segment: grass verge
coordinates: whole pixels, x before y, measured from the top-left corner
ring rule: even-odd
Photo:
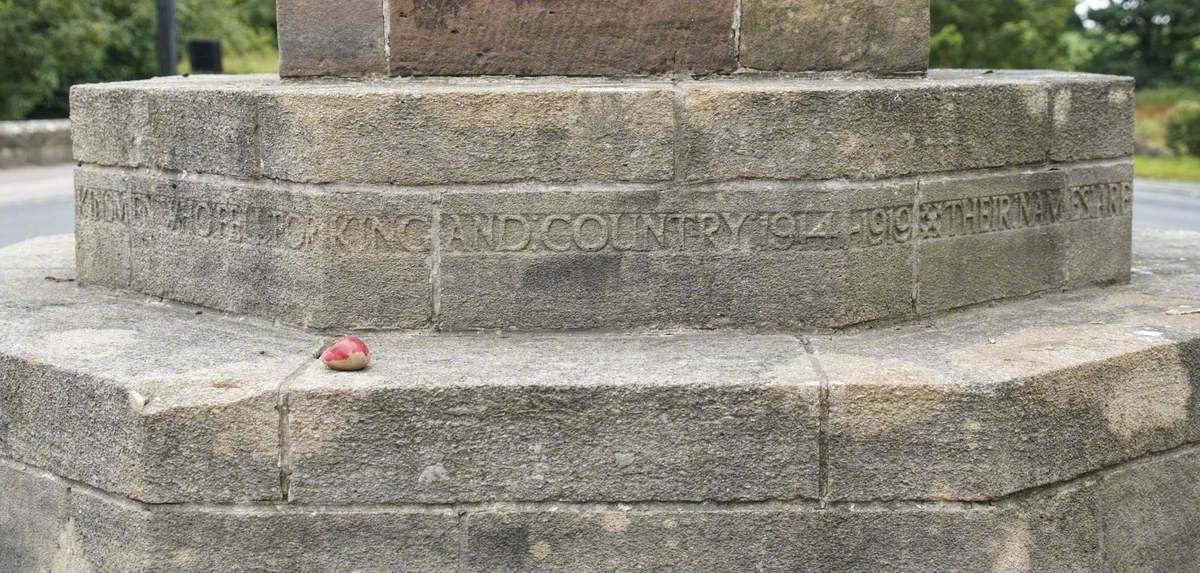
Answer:
[[[1161,147],[1166,145],[1166,118],[1175,105],[1184,100],[1200,101],[1200,92],[1187,88],[1152,88],[1137,90],[1136,99],[1137,140]]]
[[[1145,178],[1200,182],[1200,158],[1185,156],[1163,158],[1143,156],[1135,156],[1135,177]]]

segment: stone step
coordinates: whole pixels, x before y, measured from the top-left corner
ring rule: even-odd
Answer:
[[[1133,151],[1133,79],[1066,72],[935,71],[925,80],[804,80],[773,75],[674,82],[650,80],[446,78],[357,82],[283,81],[266,76],[213,76],[74,86],[72,114],[76,160],[86,163],[314,183],[355,183],[413,185],[598,182],[875,179],[986,168],[1129,157]]]
[[[884,73],[921,73],[928,67],[930,34],[929,0],[802,2],[794,0],[525,0],[457,0],[432,2],[425,0],[281,0],[278,5],[281,72],[284,76],[466,76],[470,75],[575,76],[730,73],[739,70],[793,71],[850,71]]]
[[[1043,72],[984,74],[940,71],[928,80],[819,81],[771,77],[703,81],[515,80],[456,79],[294,83],[268,79],[193,78],[75,87],[73,105],[78,160],[77,211],[80,280],[310,327],[455,330],[737,326],[819,328],[910,318],[992,300],[1128,279],[1133,85],[1124,78]]]
[[[677,332],[479,335],[365,333],[375,360],[363,373],[328,372],[313,357],[324,336],[71,282],[72,239],[41,239],[0,251],[0,446],[0,554],[0,569],[105,571],[394,570],[396,563],[428,571],[695,569],[838,570],[862,566],[900,571],[967,570],[1041,571],[1178,569],[1195,562],[1200,432],[1200,314],[1200,234],[1140,235],[1133,283],[970,309],[917,323],[818,335]]]
[[[1080,571],[1190,571],[1198,559],[1194,538],[1200,531],[1200,483],[1195,479],[1200,453],[1193,447],[1148,459],[1018,499],[996,503],[816,504],[579,504],[563,503],[469,506],[144,505],[87,488],[26,466],[0,460],[0,525],[7,534],[0,539],[0,566],[7,571],[83,571],[231,573],[259,571],[376,572],[626,571],[630,570],[810,572],[849,571],[929,572],[974,571],[1065,573]]]

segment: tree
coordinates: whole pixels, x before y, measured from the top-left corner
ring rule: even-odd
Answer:
[[[110,77],[140,77],[146,72],[138,62],[144,57],[128,40],[131,30],[121,24],[121,19],[131,24],[134,14],[129,3],[70,0],[0,0],[0,37],[11,39],[0,44],[0,100],[0,119],[18,119],[41,109],[53,113],[54,109],[65,110],[65,93],[70,79],[85,81]],[[64,100],[59,104],[51,103],[56,99]]]
[[[933,32],[931,61],[937,67],[1000,68],[1042,68],[1069,69],[1069,34],[1083,27],[1075,11],[1077,0],[932,0]]]
[[[1111,0],[1107,7],[1090,10],[1086,18],[1093,24],[1084,36],[1088,42],[1086,67],[1093,71],[1135,76],[1140,85],[1179,84],[1200,85],[1200,3],[1196,0]]]
[[[74,84],[139,79],[152,76],[156,68],[154,37],[156,24],[154,0],[0,0],[0,77],[0,120],[30,117],[67,117],[69,87]],[[179,0],[179,20],[182,38],[203,36],[220,38],[230,53],[242,53],[257,50],[274,42],[274,2],[270,0]]]

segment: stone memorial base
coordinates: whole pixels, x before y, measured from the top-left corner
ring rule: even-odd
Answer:
[[[72,100],[78,174],[78,262],[82,281],[308,327],[334,329],[536,330],[697,327],[821,328],[910,319],[993,300],[1128,280],[1134,89],[1130,79],[1080,73],[943,71],[918,79],[827,78],[763,74],[688,80],[573,78],[440,78],[357,81],[284,81],[268,77],[199,77],[75,87]]]
[[[0,483],[0,570],[17,572],[410,571],[1113,571],[1194,571],[1200,555],[1200,314],[1200,234],[1158,234],[1139,237],[1132,284],[1031,297],[996,306],[981,306],[904,325],[811,334],[632,330],[608,334],[368,334],[375,362],[358,374],[327,372],[313,356],[325,337],[250,319],[76,283],[71,237],[40,239],[0,251]],[[81,244],[103,244],[99,224],[83,220]]]

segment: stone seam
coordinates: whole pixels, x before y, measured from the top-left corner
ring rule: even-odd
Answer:
[[[913,256],[912,264],[911,315],[915,317],[919,316],[920,305],[921,267],[921,251],[920,247],[922,242],[921,233],[913,233],[912,250],[913,248],[912,258]],[[924,181],[919,177],[915,183],[914,213],[914,217],[919,217],[920,209],[924,201],[923,193]]]
[[[303,364],[298,367],[281,381],[277,390],[277,410],[279,415],[278,430],[278,441],[279,453],[278,458],[280,493],[280,499],[287,504],[291,502],[290,484],[291,480],[291,458],[290,423],[290,392],[289,388],[292,382],[304,373],[312,363],[312,359],[306,359]]]
[[[686,181],[685,161],[687,140],[686,135],[686,92],[682,87],[679,81],[673,81],[672,86],[673,95],[672,108],[673,138],[672,158],[673,180],[676,184]]]
[[[441,225],[441,208],[443,196],[443,191],[437,191],[433,193],[431,209],[430,234],[430,328],[436,332],[441,328],[441,307],[442,285],[441,268],[442,264]]]
[[[1096,512],[1102,514],[1095,516],[1099,531],[1097,537],[1097,550],[1102,570],[1098,573],[1113,573],[1110,558],[1110,552],[1106,542],[1111,534],[1108,516],[1101,512]]]
[[[382,0],[381,4],[383,21],[383,45],[385,69],[385,75],[389,77],[392,73],[391,42],[391,0]]]
[[[127,267],[127,277],[125,283],[126,288],[133,289],[135,277],[134,250],[134,230],[131,222],[126,220],[122,226],[125,230],[127,241],[127,257],[126,261]],[[128,204],[132,201],[132,186],[126,186],[122,194],[124,196],[123,200]],[[76,229],[80,223],[78,221],[79,215],[77,215]]]
[[[878,501],[831,501],[823,508],[818,501],[806,499],[758,501],[635,501],[591,502],[545,501],[451,503],[302,504],[296,503],[254,503],[216,504],[191,502],[183,503],[148,503],[100,489],[80,481],[63,477],[48,470],[0,456],[0,466],[59,484],[98,499],[127,509],[154,514],[201,513],[251,515],[302,514],[309,515],[332,514],[458,514],[461,519],[479,513],[571,512],[581,514],[617,512],[696,512],[832,511],[851,513],[885,512],[890,511],[962,512],[1020,508],[1028,500],[1074,492],[1144,465],[1200,453],[1200,442],[1189,442],[1175,447],[1149,453],[1134,459],[1091,471],[1065,480],[1023,489],[997,498],[982,500],[900,500]]]
[[[1035,163],[963,170],[919,173],[879,179],[798,179],[734,178],[722,180],[693,180],[642,182],[583,181],[565,182],[550,182],[531,179],[508,181],[500,183],[452,183],[395,185],[379,183],[321,183],[301,182],[269,177],[243,177],[225,174],[174,170],[143,166],[125,166],[80,162],[77,167],[109,173],[127,173],[141,176],[186,179],[193,182],[215,184],[272,186],[282,191],[300,192],[318,190],[349,192],[421,193],[451,191],[483,192],[503,194],[507,191],[560,191],[615,190],[620,191],[690,189],[701,189],[717,186],[728,186],[728,190],[739,191],[738,186],[745,186],[748,191],[755,185],[773,185],[782,188],[835,184],[851,187],[855,185],[891,185],[919,182],[925,179],[944,179],[1000,176],[1068,169],[1083,169],[1112,166],[1133,161],[1130,156],[1054,163]]]
[[[741,60],[742,58],[741,33],[742,4],[743,0],[734,0],[734,12],[732,20],[732,26],[733,42],[735,61],[735,69],[739,70],[743,69]]]
[[[1056,108],[1055,86],[1049,82],[1042,82],[1046,89],[1047,103],[1043,128],[1046,133],[1046,139],[1052,143],[1047,147],[1044,163],[1045,169],[1052,170],[1056,167],[1053,160],[1055,135],[1056,131],[1054,123]],[[1064,260],[1062,264],[1061,288],[1072,284],[1070,265]],[[1064,245],[1068,252],[1074,248],[1074,233],[1067,232]],[[1069,178],[1067,184],[1069,189],[1070,183]],[[1103,162],[1102,159],[1096,162]]]
[[[458,555],[458,565],[459,569],[462,573],[466,573],[470,570],[468,566],[469,542],[470,512],[461,511],[457,513],[458,533],[457,543]]]
[[[810,339],[803,336],[798,336],[806,357],[812,366],[819,380],[818,404],[818,481],[817,488],[819,509],[825,509],[829,506],[830,494],[830,476],[829,472],[830,446],[829,432],[830,410],[830,379],[820,362]]]

